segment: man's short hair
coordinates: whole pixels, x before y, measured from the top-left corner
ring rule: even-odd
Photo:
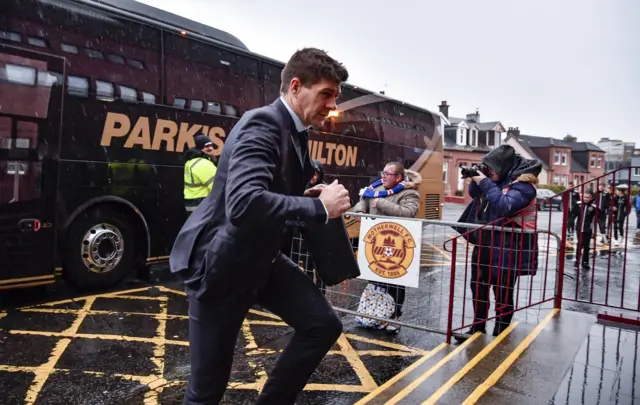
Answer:
[[[395,172],[397,174],[402,176],[403,178],[405,175],[405,169],[401,162],[390,162],[385,166],[394,166]]]
[[[339,62],[329,56],[325,51],[315,48],[305,48],[295,52],[291,57],[282,71],[281,76],[281,93],[287,94],[291,80],[296,77],[300,80],[302,85],[308,88],[323,79],[333,80],[339,84],[347,81],[349,75],[347,69]]]

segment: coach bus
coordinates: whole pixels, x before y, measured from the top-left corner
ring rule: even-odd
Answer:
[[[81,289],[101,289],[114,285],[130,272],[167,259],[175,237],[187,217],[183,204],[183,152],[195,145],[193,135],[209,134],[219,156],[229,131],[245,111],[273,102],[278,96],[283,63],[250,52],[242,42],[230,34],[131,0],[2,0],[0,18],[0,290],[48,284],[61,274]],[[422,174],[420,217],[439,219],[443,195],[442,166],[441,115],[346,84],[338,105],[356,104],[310,134],[310,155],[323,163],[328,179],[337,178],[349,188],[354,204],[360,190],[378,176],[386,161],[399,161]],[[350,233],[357,234],[357,224],[349,224]]]

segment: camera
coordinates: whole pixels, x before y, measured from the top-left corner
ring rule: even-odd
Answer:
[[[477,176],[480,172],[486,175],[487,175],[487,171],[488,167],[484,163],[480,163],[480,164],[470,166],[460,165],[462,179],[464,179],[472,177]]]

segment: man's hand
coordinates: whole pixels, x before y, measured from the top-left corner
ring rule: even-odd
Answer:
[[[374,198],[371,203],[371,206],[374,208],[376,208],[377,204],[378,198]]]
[[[325,185],[321,191],[319,197],[327,210],[330,219],[337,218],[343,213],[350,209],[350,205],[349,194],[342,184],[338,184],[338,180],[334,180],[334,182],[329,185]]]
[[[472,180],[478,184],[484,179],[487,177],[481,172],[478,172],[478,175],[476,176],[471,177]]]
[[[319,184],[315,186],[306,190],[305,190],[303,195],[307,197],[318,197],[321,193],[322,190],[327,187],[327,186],[323,184]]]

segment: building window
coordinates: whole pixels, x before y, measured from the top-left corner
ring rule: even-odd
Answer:
[[[596,166],[596,158],[593,154],[590,159],[590,166],[591,168],[595,168]]]
[[[553,180],[554,185],[560,185],[560,176],[558,175],[554,175]]]
[[[471,129],[471,134],[470,145],[474,147],[477,147],[478,145],[478,131],[474,129],[472,131]]]
[[[563,154],[562,152],[561,163],[561,164],[565,166],[567,165],[568,157],[568,153],[564,152]]]
[[[598,157],[597,158],[597,168],[602,168],[602,157],[600,156]]]
[[[563,186],[567,187],[568,185],[568,175],[563,175],[562,178],[562,186]]]
[[[467,142],[465,128],[460,128],[459,130],[458,141],[458,145],[465,146],[466,146]]]
[[[447,162],[443,162],[443,183],[445,183],[445,185],[448,181],[448,171],[449,163]]]
[[[177,108],[181,108],[184,109],[186,105],[186,100],[182,98],[175,98],[174,101],[173,106]]]
[[[561,155],[560,152],[554,152],[554,163],[556,164],[560,164]]]
[[[635,169],[634,167],[633,176],[636,177],[640,177],[640,168],[636,167]]]

